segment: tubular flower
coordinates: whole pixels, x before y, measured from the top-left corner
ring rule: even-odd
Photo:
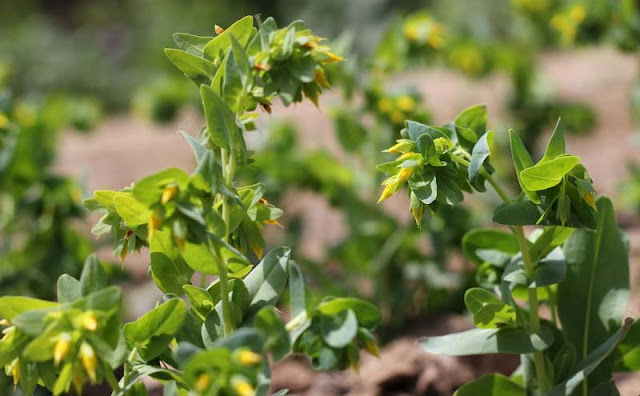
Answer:
[[[383,151],[383,152],[399,154],[403,154],[415,150],[416,146],[414,142],[408,139],[401,139],[396,141],[398,142],[393,146]]]
[[[237,381],[234,385],[234,389],[237,395],[240,396],[252,396],[256,393],[252,385],[245,381],[240,380],[242,381]]]
[[[85,330],[92,331],[93,331],[97,330],[98,324],[96,319],[94,315],[90,314],[87,314],[83,317],[82,322],[82,326]]]
[[[164,187],[161,198],[161,204],[164,205],[170,201],[176,195],[178,191],[178,187],[175,185],[168,185]]]
[[[69,351],[71,344],[71,336],[67,333],[62,333],[58,338],[55,343],[54,348],[54,366],[58,366],[61,361],[66,357]]]
[[[247,366],[254,366],[259,363],[260,363],[262,359],[260,355],[249,350],[245,350],[241,352],[237,355],[237,359],[240,364]]]
[[[12,376],[13,378],[13,383],[15,387],[19,383],[20,379],[20,370],[19,359],[15,358],[11,363],[6,366],[5,367],[5,372],[7,376]]]
[[[159,215],[154,211],[150,217],[148,223],[148,241],[150,242],[152,239],[154,234],[157,229],[161,224],[162,221]]]
[[[87,343],[83,342],[80,348],[80,359],[83,366],[92,383],[96,383],[96,375],[97,359],[94,351],[92,347]]]
[[[211,378],[209,374],[205,373],[201,373],[198,377],[194,386],[194,388],[197,392],[202,393],[206,391],[209,387],[211,382]]]

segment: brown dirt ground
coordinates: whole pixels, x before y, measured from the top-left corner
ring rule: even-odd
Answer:
[[[421,352],[415,343],[418,335],[437,334],[463,329],[469,325],[465,318],[451,316],[440,318],[430,318],[415,326],[421,330],[398,339],[382,349],[380,360],[364,355],[359,372],[315,374],[297,359],[289,359],[275,366],[274,383],[276,387],[288,387],[296,395],[421,395],[449,394],[460,384],[495,368],[505,372],[515,367],[513,359],[502,357],[471,358],[463,359],[430,356]],[[548,89],[552,87],[559,97],[580,100],[592,106],[597,112],[598,124],[590,136],[569,138],[569,150],[582,158],[601,193],[615,196],[617,186],[626,174],[627,161],[638,161],[639,148],[632,143],[633,128],[628,111],[628,99],[632,82],[638,70],[637,60],[606,48],[595,48],[586,50],[547,54],[539,60]],[[202,121],[191,112],[184,112],[175,123],[163,126],[152,125],[129,117],[116,117],[107,120],[89,135],[65,133],[60,149],[58,170],[71,176],[84,178],[87,191],[98,189],[118,189],[145,175],[169,166],[191,169],[193,164],[191,152],[177,131],[183,130],[196,134]],[[421,91],[438,122],[446,122],[467,106],[478,103],[486,103],[497,128],[509,124],[503,110],[508,87],[506,80],[499,76],[479,81],[468,80],[443,69],[402,75],[394,81],[399,84],[412,83]],[[309,256],[319,258],[330,244],[341,237],[342,217],[330,209],[323,198],[300,192],[316,209],[305,220],[302,249]],[[335,153],[341,153],[325,111],[309,105],[300,105],[295,107],[274,109],[274,119],[289,119],[300,125],[305,134],[300,144],[306,149],[324,147]],[[128,307],[128,316],[136,317],[151,307],[159,295],[146,276],[147,257],[142,255],[127,260],[126,266],[133,272],[133,283],[126,286],[128,301],[137,301]],[[640,316],[639,282],[640,229],[630,229],[632,266],[632,295],[628,315]],[[636,376],[618,376],[617,383],[623,396],[640,395],[640,379]],[[385,206],[406,219],[405,202],[397,200]],[[331,93],[323,98],[320,109],[328,109],[338,95]],[[258,144],[264,137],[260,131],[251,138]],[[304,207],[286,207],[289,211],[304,211]],[[99,252],[105,257],[109,257],[109,248],[104,248]],[[327,229],[336,230],[334,236],[322,231]]]

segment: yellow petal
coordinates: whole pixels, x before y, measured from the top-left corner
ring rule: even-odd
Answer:
[[[237,357],[238,362],[243,365],[248,366],[254,366],[259,363],[260,363],[262,359],[260,355],[249,350],[244,350],[239,353]]]
[[[209,387],[211,382],[211,376],[205,373],[201,373],[197,378],[194,388],[197,392],[202,393],[206,391]]]
[[[58,366],[59,364],[67,355],[71,345],[71,336],[67,333],[63,333],[57,338],[54,348],[54,366]]]
[[[170,201],[177,193],[179,188],[175,185],[169,185],[164,187],[163,192],[161,198],[161,204],[164,205]]]
[[[238,396],[253,396],[255,393],[255,391],[251,384],[247,382],[243,381],[239,381],[234,384],[234,389],[235,391]]]
[[[95,353],[93,349],[90,345],[83,341],[80,348],[80,359],[85,371],[89,377],[92,383],[96,383],[96,373],[97,361]]]

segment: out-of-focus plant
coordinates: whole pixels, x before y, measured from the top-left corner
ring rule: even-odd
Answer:
[[[278,97],[287,105],[307,98],[316,104],[325,84],[324,65],[341,60],[298,20],[282,29],[269,17],[256,30],[252,16],[244,17],[225,30],[216,26],[216,37],[203,37],[180,33],[173,35],[179,49],[165,49],[166,56],[198,86],[206,122],[197,137],[183,134],[195,154],[197,166],[191,174],[171,167],[144,178],[119,191],[98,190],[84,205],[104,215],[92,230],[96,235],[114,235],[114,254],[124,260],[131,253],[147,246],[151,252],[150,275],[164,295],[163,302],[136,320],[122,325],[120,287],[108,286],[102,267],[90,256],[79,279],[66,274],[58,279],[58,303],[18,296],[0,298],[0,311],[6,336],[0,342],[0,364],[26,394],[32,394],[37,384],[44,386],[56,395],[68,392],[73,387],[80,394],[85,383],[108,383],[115,395],[147,394],[141,379],[148,375],[164,383],[164,394],[223,395],[268,395],[270,386],[269,353],[276,362],[292,352],[306,355],[315,369],[344,369],[358,365],[361,347],[377,354],[377,344],[371,332],[381,319],[374,305],[356,298],[326,298],[314,305],[307,301],[303,274],[286,247],[276,248],[264,255],[263,226],[276,223],[284,211],[266,202],[262,184],[239,186],[235,172],[253,161],[246,147],[244,134],[254,129],[258,106],[269,112],[272,100]],[[288,284],[292,318],[286,323],[275,307]],[[113,370],[124,364],[124,377],[117,379]],[[199,285],[191,284],[194,273],[199,274]],[[217,275],[217,279],[209,284],[207,275]]]
[[[60,128],[70,124],[83,129],[91,128],[99,116],[99,109],[92,101],[56,96],[47,98],[40,104],[32,104],[24,100],[13,98],[5,91],[0,96],[0,294],[18,294],[49,298],[53,297],[55,292],[55,280],[64,272],[78,277],[82,263],[91,250],[91,243],[72,224],[83,218],[84,212],[81,202],[82,193],[79,186],[71,179],[54,174],[50,169],[53,161]]]
[[[462,246],[468,258],[479,265],[479,287],[469,288],[463,299],[477,328],[468,331],[423,339],[420,344],[427,352],[451,355],[472,355],[502,353],[521,355],[522,365],[509,377],[499,374],[490,374],[459,387],[455,395],[577,395],[618,394],[612,376],[614,370],[638,370],[639,322],[623,318],[629,295],[629,273],[628,246],[622,233],[617,227],[612,203],[606,196],[596,199],[591,180],[579,157],[565,153],[564,128],[559,120],[541,159],[535,163],[516,131],[509,131],[513,163],[521,190],[515,198],[504,190],[494,177],[495,169],[489,164],[495,132],[487,129],[487,114],[484,106],[475,106],[464,111],[451,123],[444,126],[430,126],[407,120],[394,160],[379,165],[378,169],[388,175],[380,199],[385,200],[408,185],[411,210],[418,219],[426,206],[434,212],[463,202],[463,192],[485,192],[488,184],[504,202],[493,211],[493,222],[507,226],[510,233],[493,227],[471,230],[463,239]],[[546,304],[551,320],[541,319],[540,304]],[[526,236],[524,226],[541,226]]]

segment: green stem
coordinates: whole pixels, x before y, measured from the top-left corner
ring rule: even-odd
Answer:
[[[531,257],[527,240],[522,226],[513,226],[511,229],[518,242],[525,270],[526,278],[530,281],[533,276],[535,268]],[[528,288],[529,306],[529,329],[532,333],[536,333],[540,331],[539,305],[535,288]],[[534,363],[539,386],[542,394],[550,389],[550,384],[546,374],[544,356],[542,352],[534,352]],[[488,181],[505,204],[511,204],[511,200],[504,190],[500,186],[490,173],[481,167],[480,173]],[[452,160],[468,168],[470,166],[470,162],[450,152]]]
[[[105,376],[105,378],[111,387],[113,391],[117,394],[121,392],[121,389],[119,385],[118,381],[115,377],[114,373],[107,367],[107,368],[108,369],[104,370]]]

